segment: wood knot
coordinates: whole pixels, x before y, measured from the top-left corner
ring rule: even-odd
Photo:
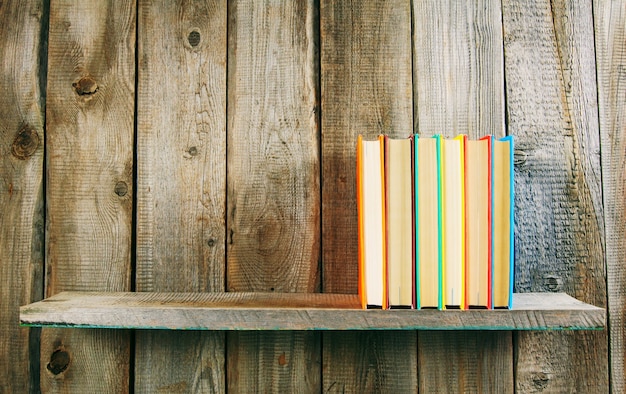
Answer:
[[[552,276],[548,276],[544,278],[545,282],[545,287],[548,291],[552,292],[556,292],[560,291],[561,283],[560,279],[556,277]]]
[[[24,160],[29,157],[33,155],[36,151],[39,145],[40,141],[39,136],[36,130],[28,125],[24,125],[18,132],[13,142],[11,151],[14,156],[19,159]]]
[[[196,30],[194,30],[189,33],[187,38],[189,43],[192,47],[195,47],[200,43],[201,37],[200,33]]]
[[[70,363],[70,354],[62,347],[57,349],[51,354],[50,361],[47,365],[47,368],[52,374],[57,375],[65,371],[68,367]]]
[[[537,389],[543,390],[548,384],[549,380],[549,378],[546,373],[541,372],[537,372],[532,375],[532,379],[533,383]]]
[[[526,152],[522,150],[514,150],[514,166],[520,166],[526,163],[528,156],[527,152]]]
[[[198,155],[199,151],[199,149],[195,146],[191,146],[193,147],[189,147],[184,153],[183,156],[187,159],[189,159],[193,157]]]
[[[121,197],[122,197],[126,195],[128,191],[128,187],[126,183],[122,181],[119,181],[115,186],[114,193]]]
[[[88,76],[87,76],[80,79],[72,84],[77,94],[82,96],[87,95],[93,95],[98,91],[99,87],[94,79]]]

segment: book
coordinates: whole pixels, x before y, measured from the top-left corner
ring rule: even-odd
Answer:
[[[414,291],[413,280],[414,274],[413,193],[412,151],[413,138],[397,139],[385,137],[385,198],[387,269],[387,277],[388,303],[390,308],[399,307],[412,308],[414,304]]]
[[[459,135],[453,139],[441,138],[442,150],[441,171],[443,203],[442,212],[442,249],[443,293],[443,308],[465,309],[465,232],[465,177],[464,173],[465,161],[464,156],[466,135]]]
[[[359,247],[358,251],[359,265],[359,294],[363,308],[374,307],[386,309],[387,305],[386,290],[386,263],[384,187],[384,136],[379,136],[375,141],[367,141],[359,134],[357,141],[357,195]]]
[[[513,285],[513,272],[514,250],[513,246],[514,228],[514,216],[513,151],[513,136],[508,136],[494,141],[493,146],[493,244],[492,292],[494,308],[511,308]]]
[[[441,269],[442,259],[441,216],[441,184],[439,175],[440,159],[440,136],[428,137],[419,137],[415,135],[414,140],[415,210],[416,256],[415,260],[416,268],[416,308],[435,308],[442,309],[442,276]]]
[[[465,201],[466,229],[465,233],[466,241],[466,268],[465,277],[466,303],[467,307],[491,308],[491,301],[492,227],[491,209],[492,203],[492,163],[491,159],[492,137],[488,136],[477,140],[467,140],[465,146]]]

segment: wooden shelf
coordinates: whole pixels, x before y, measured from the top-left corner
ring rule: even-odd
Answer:
[[[514,294],[512,310],[360,310],[358,295],[288,293],[140,293],[64,292],[47,299],[20,307],[20,323],[27,326],[83,328],[198,330],[376,330],[380,329],[401,330],[596,330],[605,328],[605,310],[579,301],[563,293],[524,293]]]

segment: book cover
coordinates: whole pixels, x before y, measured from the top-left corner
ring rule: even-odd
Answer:
[[[508,136],[494,141],[493,152],[493,242],[493,308],[511,308],[513,285],[514,239],[514,210],[513,147],[513,136]]]
[[[360,134],[357,140],[357,200],[359,248],[358,252],[359,264],[359,291],[362,307],[387,308],[386,273],[385,213],[384,168],[384,136],[379,136],[375,141],[366,141]]]
[[[387,277],[388,303],[390,308],[414,308],[413,268],[414,264],[413,181],[412,153],[413,147],[413,138],[396,139],[385,137],[385,198],[387,269]]]
[[[415,264],[416,308],[433,308],[442,309],[442,273],[441,206],[441,190],[440,171],[441,149],[440,136],[426,137],[419,137],[415,134],[414,138],[415,214],[415,237],[416,253]]]

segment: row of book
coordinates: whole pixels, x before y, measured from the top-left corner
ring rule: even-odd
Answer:
[[[359,237],[359,293],[363,308],[434,308],[438,309],[511,308],[513,284],[514,236],[513,136],[497,139],[490,135],[477,140],[471,140],[462,134],[454,138],[411,136],[402,140],[380,135],[374,140],[366,140],[360,135],[357,142],[357,194]]]

